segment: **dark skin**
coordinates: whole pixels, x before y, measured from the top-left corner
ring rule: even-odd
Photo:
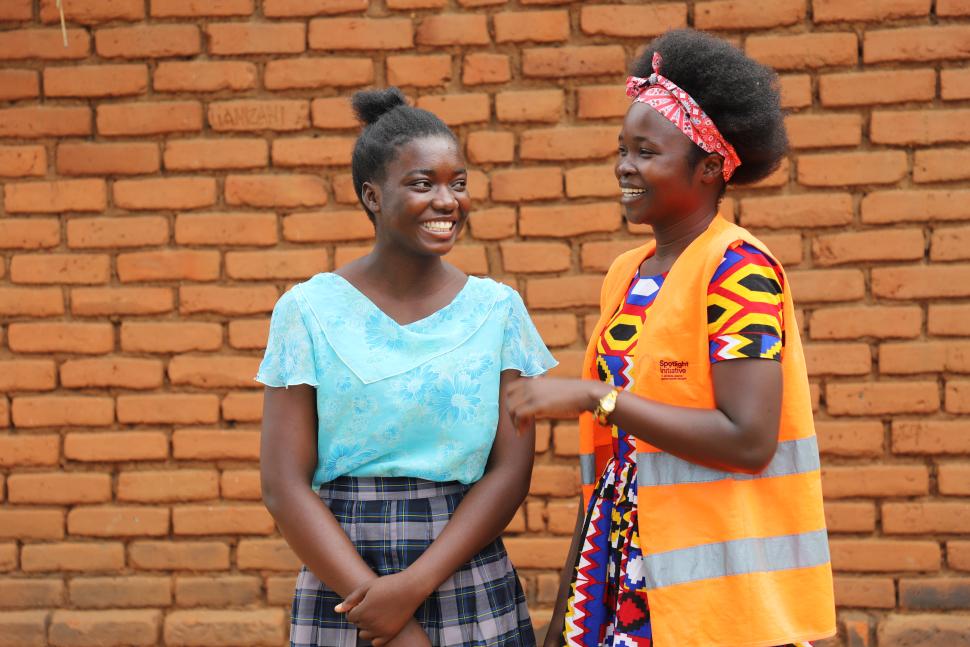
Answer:
[[[528,492],[534,452],[534,426],[526,423],[517,431],[506,409],[504,396],[500,394],[498,428],[484,476],[471,487],[442,533],[408,569],[381,578],[363,561],[333,515],[310,486],[317,463],[316,391],[310,385],[265,389],[261,460],[263,499],[289,545],[313,573],[345,599],[336,609],[358,626],[360,637],[379,647],[428,647],[431,641],[413,616],[417,608],[449,577],[502,532]],[[363,200],[376,219],[376,243],[371,253],[336,272],[401,325],[426,318],[452,301],[467,281],[467,276],[440,258],[452,248],[470,209],[464,163],[453,139],[437,136],[414,140],[399,147],[396,157],[387,165],[384,181],[364,183]],[[520,377],[517,371],[506,371],[501,374],[500,393],[504,394]],[[421,225],[433,221],[454,223],[450,232],[430,231]]]
[[[758,473],[768,465],[775,453],[781,408],[782,378],[780,363],[755,359],[740,359],[713,364],[712,372],[716,409],[708,410],[679,407],[656,402],[630,392],[620,391],[610,422],[643,441],[690,462],[731,472]],[[706,155],[692,169],[688,156],[695,144],[671,123],[647,105],[633,103],[626,116],[620,134],[615,173],[624,192],[622,200],[628,221],[651,225],[657,245],[656,252],[640,265],[640,275],[649,276],[667,272],[687,246],[708,228],[716,213],[722,181],[720,155]],[[512,384],[507,391],[507,404],[516,424],[531,424],[535,417],[572,417],[594,409],[612,387],[594,380],[540,378]],[[568,586],[574,564],[583,515],[582,510],[545,646],[560,645]]]

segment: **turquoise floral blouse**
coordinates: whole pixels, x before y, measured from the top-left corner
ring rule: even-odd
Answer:
[[[340,476],[406,476],[438,481],[474,482],[482,477],[497,429],[500,372],[513,369],[528,377],[542,374],[557,364],[540,338],[517,292],[492,280],[470,277],[451,303],[427,317],[402,327],[347,281],[334,273],[323,273],[295,286],[281,297],[273,311],[267,348],[255,380],[274,388],[306,383],[316,388],[318,420],[318,465],[312,482],[315,488]]]

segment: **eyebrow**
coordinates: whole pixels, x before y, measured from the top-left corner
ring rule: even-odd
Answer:
[[[406,178],[413,175],[435,175],[435,169],[414,169],[406,174]],[[467,173],[467,168],[458,168],[453,170],[455,174],[463,174]]]

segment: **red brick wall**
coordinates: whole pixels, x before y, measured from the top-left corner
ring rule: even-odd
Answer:
[[[647,39],[670,27],[689,25],[717,31],[780,71],[793,151],[781,170],[759,186],[729,193],[725,212],[763,237],[788,267],[804,327],[825,468],[825,491],[846,645],[950,645],[970,629],[970,433],[960,414],[970,411],[970,141],[970,1],[957,0],[731,0],[613,4],[535,0],[67,0],[68,47],[62,47],[55,0],[1,0],[0,5],[0,425],[0,558],[0,645],[81,645],[80,633],[133,644],[282,644],[295,563],[258,500],[257,452],[261,394],[252,381],[274,302],[289,284],[352,259],[365,250],[372,230],[355,204],[347,163],[356,129],[345,98],[357,88],[395,83],[454,126],[468,149],[476,207],[470,231],[451,259],[469,272],[489,274],[518,286],[566,374],[576,374],[604,270],[614,255],[643,237],[622,223],[611,168],[626,64]],[[548,613],[572,522],[577,485],[574,423],[540,424],[533,494],[509,530],[509,544],[540,622]]]

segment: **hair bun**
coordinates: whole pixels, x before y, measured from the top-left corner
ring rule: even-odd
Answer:
[[[397,87],[390,87],[386,89],[356,92],[352,98],[352,105],[358,120],[367,125],[373,124],[383,115],[399,106],[406,105],[406,98]]]

